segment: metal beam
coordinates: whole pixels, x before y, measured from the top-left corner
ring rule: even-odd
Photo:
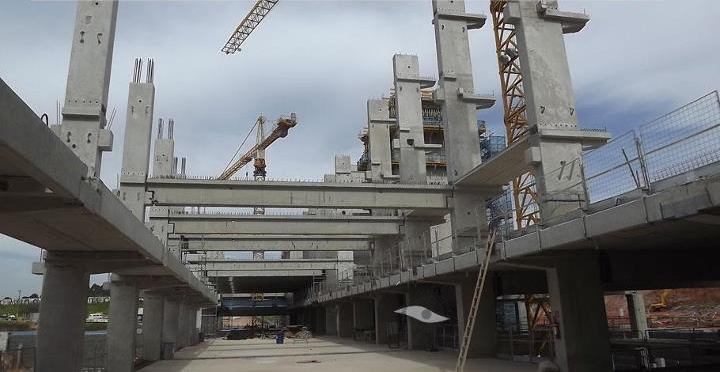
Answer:
[[[350,183],[248,181],[234,180],[225,181],[205,179],[175,179],[149,178],[146,186],[151,195],[148,205],[167,206],[253,207],[257,206],[287,208],[360,208],[364,209],[383,208],[448,210],[448,200],[452,193],[451,187],[444,185],[414,185],[392,184]]]
[[[355,234],[396,235],[400,233],[399,225],[403,222],[403,217],[365,216],[348,216],[338,217],[297,215],[287,216],[253,215],[213,215],[191,214],[170,214],[169,217],[158,217],[162,219],[167,218],[174,227],[172,231],[176,234],[194,233],[199,234],[269,234],[277,233],[294,234],[351,235]]]

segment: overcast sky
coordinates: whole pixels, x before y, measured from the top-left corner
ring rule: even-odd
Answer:
[[[246,43],[241,53],[227,57],[219,50],[252,3],[248,1],[120,1],[108,108],[118,110],[114,125],[115,149],[104,157],[102,179],[113,189],[120,169],[127,97],[134,57],[155,58],[156,118],[175,118],[176,153],[188,157],[189,175],[218,175],[261,112],[271,119],[296,111],[300,125],[267,151],[269,177],[317,179],[332,171],[334,153],[350,154],[355,161],[362,154],[357,135],[366,123],[365,100],[387,94],[392,82],[392,55],[396,53],[418,54],[423,75],[438,76],[430,1],[302,1],[282,0]],[[592,128],[605,127],[618,135],[719,87],[720,48],[716,39],[720,0],[661,1],[561,1],[561,9],[587,12],[592,19],[584,31],[566,37],[581,126]],[[73,1],[3,0],[0,6],[0,75],[38,114],[47,113],[54,119],[56,102],[64,98],[75,9]],[[40,291],[41,278],[30,275],[30,263],[38,258],[38,249],[0,235],[0,297]],[[500,92],[491,26],[470,33],[476,92]],[[503,134],[500,106],[479,113],[494,132]],[[468,1],[469,11],[488,14],[488,1]]]

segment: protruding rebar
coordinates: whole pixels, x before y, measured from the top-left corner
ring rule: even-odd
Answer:
[[[163,120],[164,119],[160,118],[158,120],[158,135],[157,139],[162,139],[163,137]]]
[[[172,163],[172,174],[179,174],[177,173],[178,163],[178,158],[176,157],[174,157]]]
[[[148,58],[147,72],[146,75],[146,83],[148,83],[152,84],[154,81],[154,60],[150,58]]]
[[[172,119],[169,119],[168,128],[168,139],[173,139],[174,137],[174,119],[170,118]]]
[[[184,178],[186,175],[186,165],[187,161],[186,157],[183,157],[181,160],[181,176]]]

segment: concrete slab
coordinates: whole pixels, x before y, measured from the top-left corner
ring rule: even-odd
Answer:
[[[140,370],[144,372],[195,372],[206,371],[223,372],[238,371],[238,367],[245,371],[310,371],[314,372],[333,371],[412,371],[416,372],[433,371],[455,371],[456,352],[448,351],[432,352],[389,349],[384,345],[369,344],[336,337],[311,338],[307,343],[303,342],[293,343],[291,339],[280,345],[276,345],[273,340],[262,340],[256,339],[236,341],[224,340],[214,340],[191,347],[187,347],[176,353],[174,360],[166,360],[155,363]],[[468,359],[465,370],[470,371],[517,372],[535,372],[537,367],[533,364],[514,362],[492,359]]]

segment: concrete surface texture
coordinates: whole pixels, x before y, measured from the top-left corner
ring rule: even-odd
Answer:
[[[307,344],[303,342],[294,343],[288,339],[284,345],[276,345],[274,340],[214,340],[183,349],[175,354],[175,359],[155,363],[140,370],[144,372],[191,372],[208,371],[221,372],[242,370],[247,372],[274,371],[412,371],[455,371],[456,352],[448,351],[431,352],[390,349],[383,345],[366,344],[333,337],[311,338]],[[536,372],[536,365],[493,359],[470,359],[466,365],[466,371],[521,372]]]

